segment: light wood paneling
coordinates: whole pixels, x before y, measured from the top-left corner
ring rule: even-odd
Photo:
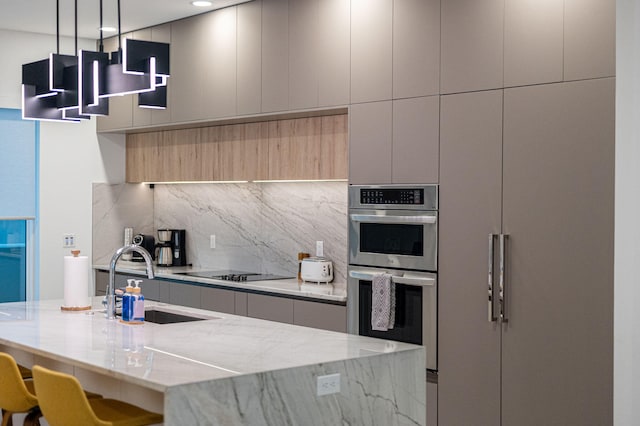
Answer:
[[[347,179],[348,148],[347,115],[342,115],[327,116],[218,126],[131,134],[127,135],[127,182],[208,181],[225,181],[283,179]]]

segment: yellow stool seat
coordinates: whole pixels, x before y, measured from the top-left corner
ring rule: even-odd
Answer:
[[[16,362],[13,357],[5,353],[0,353],[0,408],[2,408],[2,426],[12,425],[12,415],[15,413],[29,413],[37,409],[38,401],[34,393],[32,382],[23,380],[22,375]]]
[[[109,399],[88,399],[84,392],[80,383],[74,376],[50,370],[40,366],[33,366],[34,382],[40,408],[44,417],[51,426],[141,426],[159,423],[163,422],[163,416],[121,401]]]

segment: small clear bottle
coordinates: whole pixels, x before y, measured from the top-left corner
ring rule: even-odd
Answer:
[[[139,286],[142,280],[134,280],[135,286],[132,290],[132,299],[133,305],[131,322],[141,323],[144,322],[145,316],[144,297]]]
[[[133,292],[134,288],[133,286],[135,279],[129,279],[125,288],[125,292],[122,298],[122,322],[130,322],[133,318]]]

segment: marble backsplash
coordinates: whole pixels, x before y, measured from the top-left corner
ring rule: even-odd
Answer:
[[[171,228],[186,229],[187,241],[187,261],[197,267],[216,269],[234,269],[295,276],[297,272],[297,252],[307,252],[315,255],[316,241],[324,241],[324,256],[334,261],[334,286],[338,289],[346,289],[347,249],[347,182],[305,182],[287,183],[202,184],[156,185],[154,191],[154,221],[157,228]],[[210,235],[215,235],[216,248],[210,249]]]
[[[147,185],[135,184],[117,184],[93,183],[92,214],[93,264],[108,264],[115,250],[122,246],[124,242],[124,228],[132,227],[135,233],[154,233],[153,196],[153,192]]]
[[[289,183],[272,183],[154,185],[154,189],[138,184],[120,184],[116,185],[96,183],[93,188],[93,264],[107,264],[115,250],[122,245],[124,227],[134,227],[134,233],[152,233],[161,228],[185,229],[187,238],[187,262],[195,267],[210,269],[233,269],[293,276],[297,275],[297,252],[307,252],[315,255],[316,241],[324,241],[324,256],[334,261],[334,286],[336,290],[346,290],[347,256],[347,182],[303,182]],[[216,235],[216,248],[210,249],[210,235]]]

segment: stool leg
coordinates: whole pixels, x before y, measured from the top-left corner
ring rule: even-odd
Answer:
[[[40,426],[40,424],[39,420],[42,416],[42,414],[39,408],[36,408],[29,413],[24,420],[23,426]]]
[[[13,426],[12,423],[12,417],[13,413],[9,411],[3,409],[2,412],[2,426]]]

